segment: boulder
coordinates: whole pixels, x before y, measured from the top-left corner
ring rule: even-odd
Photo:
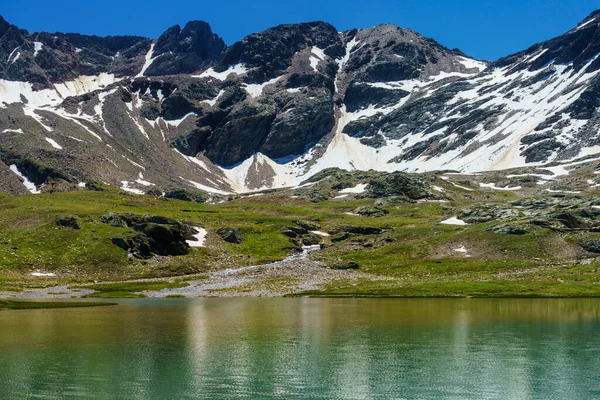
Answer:
[[[163,192],[159,189],[155,187],[153,187],[146,191],[145,194],[148,195],[157,197],[161,197],[163,196]]]
[[[320,229],[320,225],[316,223],[311,221],[299,220],[294,220],[293,223],[309,231],[314,231]]]
[[[132,247],[132,241],[121,237],[115,237],[111,238],[112,243],[124,250],[127,251]]]
[[[574,215],[570,213],[560,213],[554,215],[554,218],[565,227],[571,229],[581,229],[587,227],[587,224]]]
[[[375,227],[351,226],[346,226],[348,227],[344,227],[344,231],[350,233],[364,235],[375,235],[383,233],[384,231],[383,229]]]
[[[320,244],[322,240],[320,236],[314,234],[310,234],[302,238],[302,244],[305,246],[313,246],[318,245]]]
[[[77,217],[71,216],[62,216],[57,218],[56,223],[59,227],[73,229],[77,230],[82,229]]]
[[[104,223],[114,227],[121,227],[125,228],[129,226],[125,219],[120,216],[119,214],[113,212],[109,212],[111,213],[106,214],[101,217],[101,221]]]
[[[130,238],[116,237],[111,239],[112,243],[121,248],[128,251],[134,256],[140,258],[149,258],[155,254],[165,256],[174,256],[185,255],[189,253],[189,246],[186,240],[191,240],[196,231],[193,227],[178,222],[172,219],[166,217],[154,215],[143,215],[108,213],[102,217],[102,222],[117,227],[132,227],[141,234]]]
[[[298,235],[304,235],[309,233],[309,231],[307,229],[299,227],[287,227],[286,230],[289,230],[297,234]]]
[[[358,263],[354,262],[349,262],[345,263],[333,266],[332,269],[337,270],[357,270],[361,267],[360,266]]]
[[[487,228],[486,231],[490,231],[496,233],[514,235],[522,235],[527,233],[527,230],[523,227],[518,225],[504,224],[494,225]]]
[[[143,223],[134,226],[134,229],[152,240],[153,244],[152,248],[152,252],[163,256],[184,255],[189,253],[189,246],[186,241],[183,229],[179,226],[168,226],[152,223]]]
[[[331,237],[331,241],[334,242],[341,242],[353,236],[351,234],[346,232],[346,233],[335,234],[335,235]]]
[[[141,221],[148,223],[160,224],[165,225],[179,225],[179,223],[173,219],[162,216],[145,214],[141,217]]]
[[[287,229],[286,229],[282,231],[282,235],[283,234],[288,237],[293,238],[297,238],[298,236],[299,235],[295,232],[291,230]]]
[[[352,213],[367,217],[381,217],[386,215],[390,212],[382,208],[378,207],[372,207],[362,206],[353,210]]]
[[[531,220],[531,224],[538,226],[547,228],[551,226],[551,225],[550,221],[544,219],[538,218]]]
[[[239,228],[235,227],[231,228],[224,227],[217,230],[217,234],[225,241],[229,243],[239,244],[244,241],[242,234]]]

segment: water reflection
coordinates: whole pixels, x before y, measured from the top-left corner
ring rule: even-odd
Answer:
[[[280,299],[208,299],[204,300],[129,300],[119,307],[89,309],[0,312],[0,398],[96,399],[304,398],[347,399],[393,398],[448,399],[579,399],[600,397],[600,386],[597,377],[600,372],[600,300],[389,300]]]

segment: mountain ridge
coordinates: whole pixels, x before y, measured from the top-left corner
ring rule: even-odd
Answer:
[[[476,60],[410,30],[387,24],[341,32],[325,22],[280,25],[251,35],[228,47],[206,22],[194,21],[169,28],[157,40],[128,35],[102,38],[75,34],[28,33],[0,19],[0,131],[5,139],[0,154],[5,169],[12,165],[21,174],[36,163],[61,172],[62,179],[75,184],[96,179],[138,194],[154,186],[164,188],[185,187],[219,194],[296,185],[325,168],[421,171],[452,169],[470,172],[527,166],[534,167],[600,152],[597,134],[600,52],[596,10],[572,31],[491,63]],[[54,177],[36,173],[37,186]],[[15,176],[11,176],[2,187],[14,187]]]

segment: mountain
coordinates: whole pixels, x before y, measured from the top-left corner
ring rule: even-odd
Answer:
[[[171,27],[156,40],[131,36],[99,37],[74,34],[27,33],[0,18],[0,176],[0,190],[15,193],[38,190],[72,190],[86,182],[101,181],[140,194],[153,187],[162,189],[185,188],[220,194],[298,185],[309,177],[331,166],[350,170],[411,171],[454,170],[472,172],[523,167],[537,167],[600,153],[597,133],[599,128],[600,12],[595,12],[568,33],[492,63],[479,61],[407,29],[391,25],[341,32],[324,22],[283,25],[253,34],[227,48],[206,22],[192,21],[183,28]]]

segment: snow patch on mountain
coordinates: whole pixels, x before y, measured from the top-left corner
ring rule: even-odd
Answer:
[[[208,69],[199,75],[192,75],[192,77],[199,78],[214,78],[220,81],[224,81],[228,78],[230,74],[243,75],[248,72],[244,64],[237,64],[231,66],[226,70],[222,72],[216,72],[212,67]]]
[[[22,134],[24,133],[22,129],[20,128],[16,129],[5,129],[1,132],[4,133],[13,133]]]
[[[202,101],[212,107],[213,106],[217,105],[216,104],[223,95],[225,94],[225,90],[221,89],[219,92],[213,99],[209,100],[204,100]],[[261,88],[261,92],[262,94],[262,90]]]
[[[103,73],[96,76],[81,76],[74,80],[61,83],[54,84],[52,89],[34,90],[32,84],[28,82],[11,81],[0,79],[0,108],[6,108],[4,104],[21,103],[23,96],[27,101],[27,106],[33,108],[45,106],[57,106],[66,98],[91,92],[105,87],[118,81],[113,74],[107,74]]]
[[[274,78],[261,84],[247,84],[245,83],[242,85],[245,91],[253,98],[255,98],[261,96],[265,87],[269,85],[275,84],[277,82],[283,77],[281,76]],[[217,96],[217,100],[218,98],[220,96]]]
[[[316,46],[311,47],[311,55],[309,59],[310,65],[313,70],[317,72],[318,72],[318,64],[322,61],[326,59],[326,55],[325,55],[324,51]]]
[[[139,189],[138,189],[131,187],[130,186],[130,182],[126,181],[121,181],[122,184],[120,188],[124,191],[127,192],[139,195],[141,195],[145,194],[145,192]]]
[[[366,184],[359,184],[353,187],[340,190],[339,193],[344,194],[359,194],[364,193],[368,185]]]
[[[63,147],[59,145],[56,141],[48,137],[45,138],[45,139],[50,145],[56,149],[61,150],[63,149]]]
[[[32,43],[34,44],[34,52],[33,57],[35,58],[39,52],[40,51],[41,51],[43,47],[43,43],[39,42],[35,41],[37,42]]]
[[[143,77],[146,71],[151,65],[156,58],[158,58],[158,56],[153,58],[153,54],[155,45],[155,43],[152,43],[148,52],[145,56],[145,61],[140,72],[136,75],[136,78],[141,77]]]

